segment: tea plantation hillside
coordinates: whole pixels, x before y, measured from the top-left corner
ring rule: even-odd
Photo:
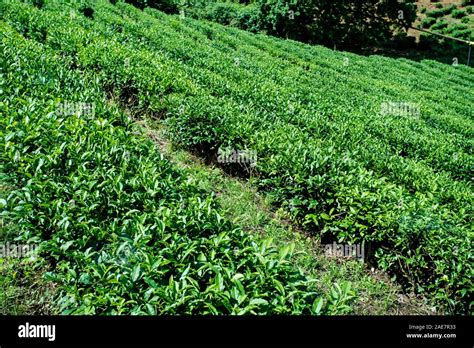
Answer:
[[[301,272],[288,262],[292,248],[279,250],[256,239],[224,219],[211,193],[201,192],[188,183],[184,174],[165,161],[149,141],[139,134],[128,116],[152,119],[164,126],[171,141],[236,175],[248,179],[290,215],[293,223],[325,242],[358,243],[367,246],[367,262],[387,272],[408,290],[428,296],[443,310],[453,313],[471,313],[473,301],[473,194],[472,171],[474,165],[473,70],[463,65],[452,66],[430,61],[419,62],[375,56],[365,57],[250,33],[212,23],[168,15],[153,9],[140,10],[125,3],[48,1],[36,6],[25,1],[0,1],[1,50],[0,61],[0,126],[2,185],[13,189],[2,202],[4,213],[18,229],[18,240],[41,243],[43,254],[54,268],[49,277],[61,285],[64,313],[264,313],[337,313]],[[218,163],[221,152],[238,150],[256,153],[256,163]],[[94,115],[68,114],[57,112],[68,103],[94,104]]]
[[[419,25],[426,29],[427,29],[457,38],[472,41],[474,38],[474,6],[468,5],[469,1],[460,1],[457,3],[444,3],[427,4],[419,3],[418,6],[420,14]]]

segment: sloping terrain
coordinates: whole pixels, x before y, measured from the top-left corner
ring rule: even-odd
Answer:
[[[52,48],[21,37],[8,25],[1,21],[0,91],[1,163],[2,187],[8,188],[2,195],[2,217],[9,225],[1,231],[18,242],[40,245],[39,264],[51,266],[46,278],[59,286],[59,304],[63,314],[308,314],[339,313],[337,304],[331,311],[325,299],[318,294],[314,279],[308,279],[289,261],[293,252],[291,245],[278,249],[269,241],[259,241],[222,217],[223,213],[216,203],[215,197],[199,190],[189,182],[183,172],[171,166],[122,111],[110,104],[98,78],[71,69]],[[69,109],[59,104],[73,105],[77,99],[91,107]],[[15,10],[22,9],[29,15],[32,7],[11,7]]]
[[[420,26],[426,29],[453,37],[465,40],[472,41],[474,40],[474,5],[467,5],[470,1],[457,1],[459,2],[418,3],[419,19],[415,25],[416,26]]]
[[[290,250],[279,252],[251,242],[251,238],[220,218],[211,197],[203,197],[186,184],[185,178],[161,160],[158,153],[133,134],[130,121],[106,105],[114,100],[136,117],[149,117],[163,122],[171,140],[205,158],[209,162],[218,162],[219,149],[256,152],[256,163],[222,163],[223,168],[232,174],[251,178],[254,185],[272,197],[275,205],[289,212],[294,223],[327,242],[365,243],[368,261],[393,275],[408,289],[429,295],[446,311],[468,313],[472,308],[472,255],[473,81],[472,69],[461,65],[454,67],[430,61],[418,62],[374,56],[364,57],[245,32],[149,10],[141,11],[125,4],[98,1],[89,9],[73,3],[50,1],[40,8],[14,1],[0,2],[2,34],[2,135],[2,166],[15,190],[6,203],[25,240],[46,241],[44,250],[58,270],[51,277],[65,284],[64,307],[73,312],[244,313],[250,311],[265,313],[320,313],[324,302],[310,290],[310,282],[284,261]],[[59,102],[95,103],[95,117],[88,119],[77,117],[62,118],[56,113]],[[132,261],[117,257],[127,246],[134,249]],[[229,256],[232,250],[243,250],[236,259]],[[252,294],[244,293],[251,286]]]

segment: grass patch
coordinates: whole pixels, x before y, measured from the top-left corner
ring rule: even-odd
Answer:
[[[14,259],[10,258],[0,258],[0,315],[53,315],[58,314],[58,310],[52,300],[55,295],[55,287],[52,282],[48,282],[42,277],[46,269],[36,266],[27,260]]]
[[[284,209],[273,210],[273,202],[270,196],[256,191],[252,177],[247,181],[227,175],[220,167],[206,165],[203,160],[184,150],[176,147],[166,140],[164,129],[158,122],[149,121],[142,123],[147,133],[164,154],[176,165],[185,169],[189,173],[188,180],[205,191],[215,193],[220,204],[226,213],[225,217],[246,230],[263,238],[272,238],[276,245],[282,246],[292,243],[296,245],[294,263],[308,275],[320,280],[319,286],[321,291],[325,293],[336,292],[331,295],[334,302],[341,298],[350,298],[348,312],[361,315],[425,315],[434,314],[426,299],[412,294],[403,294],[402,289],[385,274],[355,260],[347,260],[328,258],[324,253],[318,236],[310,235],[294,226]]]

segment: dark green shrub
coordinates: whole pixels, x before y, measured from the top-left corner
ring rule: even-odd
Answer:
[[[466,28],[468,29],[456,29],[450,34],[454,37],[465,40],[472,40],[473,32],[474,31],[470,28]]]
[[[154,8],[169,14],[175,14],[179,13],[179,4],[178,0],[125,0],[126,2],[131,4],[141,9],[148,7]]]
[[[427,15],[431,17],[438,18],[443,17],[450,14],[450,13],[456,9],[456,6],[454,5],[450,5],[445,7],[444,7],[434,10],[427,12]]]
[[[427,17],[423,19],[420,24],[421,24],[422,28],[426,28],[425,29],[429,28],[437,22],[436,18],[431,17]]]
[[[207,13],[207,19],[224,25],[228,25],[232,23],[232,22],[236,20],[239,9],[240,5],[231,3],[212,3],[206,7]]]
[[[83,7],[79,9],[79,13],[80,12],[86,17],[92,19],[94,18],[94,9],[90,7]]]
[[[460,9],[455,9],[457,10],[453,10],[451,14],[453,18],[462,18],[466,16],[467,14],[464,10]]]
[[[447,27],[448,27],[449,23],[443,20],[442,20],[431,26],[431,29],[439,31]]]
[[[43,8],[45,1],[46,0],[33,0],[33,4],[38,8],[40,9]]]

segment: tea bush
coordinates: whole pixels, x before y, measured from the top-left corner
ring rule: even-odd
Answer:
[[[312,233],[321,235],[324,241],[335,240],[370,245],[369,261],[393,275],[405,287],[432,297],[442,308],[455,313],[469,313],[472,308],[472,230],[473,199],[472,182],[473,155],[472,90],[472,68],[461,65],[454,67],[430,61],[418,62],[374,56],[364,57],[245,32],[211,23],[167,15],[152,9],[139,10],[121,2],[112,5],[105,1],[94,3],[94,20],[79,15],[71,16],[80,5],[47,1],[41,10],[16,1],[3,4],[1,18],[27,39],[56,57],[75,74],[87,77],[97,91],[106,91],[134,112],[163,118],[171,139],[176,143],[194,150],[209,159],[215,158],[219,147],[257,151],[258,158],[253,174],[260,189],[273,196],[275,204],[289,212],[294,221]],[[153,218],[172,222],[169,227],[193,222],[201,226],[214,226],[215,220],[198,213],[200,205],[191,197],[187,203],[166,204],[166,209],[130,194],[134,192],[118,179],[123,177],[114,172],[110,174],[99,172],[102,177],[116,178],[98,195],[97,207],[103,207],[95,219],[110,216],[117,220],[125,212],[117,202],[112,209],[106,210],[109,191],[120,202],[147,202],[133,204],[130,225],[137,235],[152,225],[159,232],[161,225]],[[112,268],[119,244],[112,243],[107,257],[97,250],[112,233],[93,228],[95,235],[89,254],[83,248],[77,255],[82,269],[89,269],[90,260],[104,260]],[[149,269],[148,261],[141,259],[128,268],[126,279],[141,280],[142,269]],[[316,300],[300,289],[300,303],[286,311],[303,312]],[[109,287],[119,288],[120,279],[102,283],[102,302]],[[143,179],[153,177],[139,164],[131,171]],[[139,238],[140,251],[161,242],[148,242],[146,233]],[[81,225],[90,220],[73,218],[61,222]],[[65,296],[66,308],[75,308],[74,296]],[[284,311],[277,303],[259,312]],[[217,224],[217,234],[234,229]],[[137,158],[151,164],[145,157],[153,157],[148,151]],[[188,231],[192,235],[203,228],[192,225]],[[94,272],[96,282],[106,270]],[[117,222],[106,228],[121,230]],[[187,207],[193,219],[185,218]],[[177,232],[173,238],[188,238]],[[243,166],[240,174],[250,175]],[[216,261],[224,256],[216,251]],[[104,146],[104,157],[111,150]],[[14,163],[15,155],[5,161]],[[125,281],[127,290],[133,286]],[[136,214],[145,220],[135,220]],[[137,288],[146,289],[141,282]],[[137,263],[142,265],[134,272]]]
[[[38,262],[45,261],[52,267],[46,278],[59,286],[58,302],[63,314],[314,314],[345,312],[345,303],[335,306],[316,291],[316,280],[307,278],[292,264],[293,246],[277,249],[270,240],[260,241],[225,220],[213,196],[206,195],[188,183],[185,172],[173,168],[122,111],[109,103],[98,80],[88,73],[71,70],[53,49],[23,38],[10,26],[0,21],[1,35],[0,78],[0,143],[3,150],[0,155],[1,172],[8,178],[1,181],[13,189],[2,202],[2,218],[17,224],[19,232],[16,239],[25,243],[39,244],[41,252]],[[68,113],[62,104],[73,105],[80,101],[91,106],[86,114],[80,107]]]

